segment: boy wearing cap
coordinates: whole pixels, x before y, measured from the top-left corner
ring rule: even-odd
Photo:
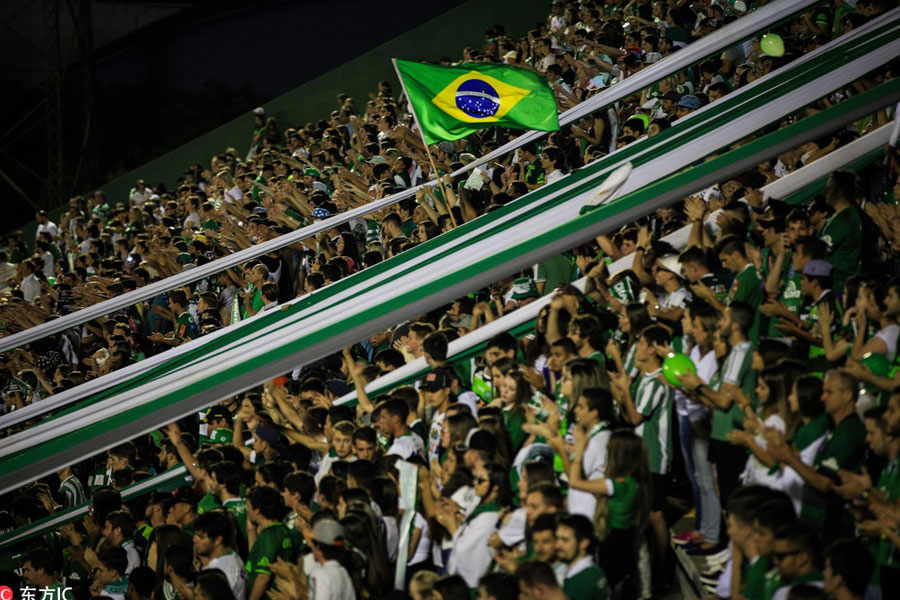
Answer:
[[[317,564],[309,575],[309,600],[355,600],[356,595],[350,575],[338,560],[344,551],[343,537],[344,533],[341,524],[333,519],[324,518],[315,523],[311,531],[304,532],[305,536],[309,539],[313,550],[313,556]]]
[[[662,320],[676,323],[680,321],[686,308],[692,300],[693,296],[684,284],[681,274],[681,268],[677,255],[671,254],[658,259],[653,268],[653,276],[656,284],[663,288],[665,295],[659,302],[651,301],[647,308],[650,315],[658,320]],[[650,290],[646,290],[648,300],[656,297]]]
[[[231,412],[223,406],[216,405],[209,408],[206,412],[201,423],[199,441],[201,445],[205,442],[225,444],[231,444],[233,439],[233,420]]]
[[[246,567],[248,573],[247,588],[250,590],[248,600],[260,600],[265,597],[273,582],[272,573],[269,566],[280,558],[287,561],[293,560],[295,553],[295,545],[292,536],[281,520],[285,512],[284,502],[279,492],[274,488],[266,486],[254,486],[247,494],[247,533],[250,550],[248,556]]]
[[[700,108],[700,101],[698,97],[693,95],[685,95],[678,102],[675,113],[675,117],[679,119],[687,116],[691,113]]]
[[[192,531],[193,523],[198,516],[197,507],[199,503],[199,498],[197,493],[189,486],[183,486],[173,493],[173,499],[166,518],[167,524],[179,526],[186,534],[192,535]]]
[[[418,412],[421,419],[426,421],[426,407],[430,406],[432,410],[428,441],[428,463],[440,459],[440,441],[443,424],[446,418],[446,412],[454,399],[451,394],[452,378],[446,368],[438,368],[429,373],[420,386]]]

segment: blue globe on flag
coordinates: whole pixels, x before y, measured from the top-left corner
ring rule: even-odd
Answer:
[[[456,106],[462,111],[473,118],[484,118],[494,116],[500,108],[500,100],[499,95],[493,87],[484,81],[477,79],[470,79],[461,83],[457,89],[455,97]]]

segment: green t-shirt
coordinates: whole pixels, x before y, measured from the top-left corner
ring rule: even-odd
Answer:
[[[233,514],[236,520],[238,531],[241,535],[246,536],[247,505],[245,498],[231,498],[223,502],[222,506]]]
[[[265,303],[262,297],[260,289],[257,288],[251,301],[251,306],[255,312],[259,312],[263,307]]]
[[[748,600],[764,600],[766,576],[771,566],[770,556],[760,556],[748,565],[743,574],[742,581],[741,594]]]
[[[536,283],[540,282],[544,282],[543,294],[548,294],[552,292],[561,284],[567,284],[571,282],[575,271],[573,263],[564,255],[557,255],[537,264],[535,268],[535,275],[534,279]]]
[[[803,303],[803,296],[800,285],[802,275],[794,270],[790,262],[792,253],[788,253],[784,260],[788,268],[783,270],[781,276],[781,286],[778,298],[778,301],[785,305],[792,314],[799,316]],[[784,337],[783,333],[777,329],[777,325],[781,322],[779,318],[775,317],[768,318],[767,337]]]
[[[866,444],[865,440],[866,436],[865,426],[859,416],[854,412],[844,419],[828,433],[814,460],[813,465],[817,471],[828,476],[836,478],[839,470],[843,469],[855,472],[859,472],[863,462]],[[810,486],[805,484],[802,494],[801,516],[820,522],[824,522],[827,498]]]
[[[215,510],[213,509],[219,508],[219,502],[216,496],[209,490],[203,497],[198,504],[197,511],[198,515],[210,510]]]
[[[249,553],[246,565],[248,576],[247,586],[248,594],[253,588],[257,574],[264,574],[271,575],[270,564],[276,562],[278,558],[288,561],[293,560],[295,552],[295,547],[292,535],[282,523],[272,523],[261,531]]]
[[[526,183],[533,185],[541,184],[545,183],[545,174],[542,166],[539,160],[538,160],[533,163],[526,163],[524,179]]]
[[[830,247],[826,259],[834,268],[833,274],[834,290],[838,292],[842,291],[848,278],[860,273],[860,258],[862,239],[862,226],[860,217],[857,211],[852,205],[828,218],[819,237]]]
[[[737,301],[745,302],[757,309],[764,301],[764,295],[762,279],[754,264],[748,263],[736,276],[729,291],[727,299],[727,304]],[[757,310],[755,314],[754,322],[748,336],[752,340],[758,340],[760,321],[760,314]]]
[[[178,316],[176,321],[175,336],[177,339],[187,341],[193,339],[197,334],[197,327],[190,313],[187,311]]]
[[[593,565],[584,569],[572,576],[567,578],[563,585],[563,593],[571,600],[608,600],[610,593],[605,574],[601,568],[595,565]]]
[[[630,476],[623,478],[612,479],[614,494],[608,498],[608,529],[630,529],[634,526],[635,509],[638,497],[639,486],[636,480]]]
[[[401,230],[406,238],[412,239],[417,230],[417,225],[413,220],[409,220],[401,223]]]
[[[522,411],[513,411],[503,410],[505,428],[510,438],[513,453],[515,454],[524,442],[528,435],[521,427],[525,422],[525,417]]]
[[[129,582],[127,577],[123,577],[106,585],[100,595],[103,596],[123,596],[126,594]]]

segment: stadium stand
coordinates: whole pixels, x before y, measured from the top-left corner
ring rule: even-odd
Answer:
[[[481,48],[468,48],[441,64],[499,63],[539,72],[554,92],[562,128],[548,134],[496,127],[431,146],[435,173],[400,86],[385,80],[364,104],[344,94],[326,120],[283,129],[259,108],[246,141],[186,170],[174,190],[138,180],[128,198],[76,197],[57,225],[40,213],[35,241],[12,234],[0,254],[0,307],[3,405],[0,417],[0,583],[16,590],[57,590],[65,598],[471,598],[855,598],[900,596],[900,324],[897,122],[900,11],[894,1],[632,1],[551,3],[547,19],[519,40],[494,25]],[[596,195],[625,167],[630,173],[614,196],[596,205]]]

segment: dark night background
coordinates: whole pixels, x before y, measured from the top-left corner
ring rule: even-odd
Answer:
[[[463,0],[397,1],[384,3],[350,0],[337,3],[274,1],[236,2],[113,2],[69,0],[14,0],[0,6],[0,134],[0,199],[3,209],[3,231],[10,231],[32,220],[36,208],[54,209],[74,194],[83,193],[158,156],[386,42],[457,5]],[[58,195],[48,185],[48,140],[53,140],[51,103],[55,66],[60,64],[61,186]],[[52,60],[54,43],[58,44],[59,62]],[[54,37],[54,18],[58,19],[59,35]]]

